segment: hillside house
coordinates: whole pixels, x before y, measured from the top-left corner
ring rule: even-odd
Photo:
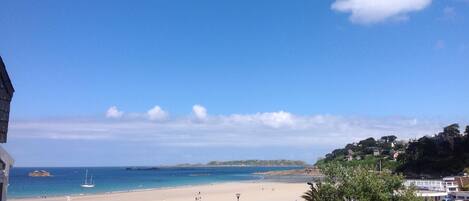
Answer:
[[[380,156],[381,153],[379,149],[377,148],[373,148],[373,156]]]

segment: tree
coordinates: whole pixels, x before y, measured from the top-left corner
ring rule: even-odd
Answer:
[[[424,175],[432,178],[450,175],[460,174],[464,169],[464,168],[469,166],[469,135],[460,135],[459,124],[453,124],[444,128],[443,131],[432,137],[428,136],[423,137],[415,141],[410,142],[406,150],[404,157],[400,160],[401,164],[397,169],[397,172],[401,172],[410,177],[420,177]]]
[[[448,136],[457,137],[455,136],[460,136],[459,126],[460,125],[455,123],[455,124],[450,125],[444,128],[443,134],[442,132],[441,134]]]
[[[309,186],[310,184],[310,189],[301,196],[305,201],[343,201],[340,196],[336,193],[336,191],[332,186],[328,185],[322,185],[322,183],[308,183]]]
[[[469,135],[469,125],[467,125],[464,133],[466,136]]]
[[[332,151],[333,156],[342,156],[347,154],[347,150],[343,149],[336,149]]]
[[[397,137],[393,135],[388,135],[390,136],[385,136],[381,137],[381,141],[382,140],[388,143],[394,142],[397,138]]]
[[[376,140],[374,138],[370,137],[371,138],[368,138],[359,142],[359,146],[360,145],[364,147],[371,147],[376,146]]]
[[[318,189],[320,189],[320,184],[316,185],[312,183],[308,183],[309,186],[310,184],[310,189],[301,196],[305,201],[316,201],[320,200]]]
[[[354,200],[365,201],[414,201],[421,200],[416,195],[414,189],[408,189],[403,186],[403,177],[389,173],[390,172],[375,172],[372,168],[363,166],[357,167],[352,167],[340,165],[339,163],[328,163],[320,167],[325,176],[324,180],[315,184],[311,184],[311,189],[303,195],[303,198],[308,201],[350,201]]]

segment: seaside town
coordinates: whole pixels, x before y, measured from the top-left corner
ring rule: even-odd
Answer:
[[[410,189],[414,189],[416,194],[426,200],[444,201],[451,200],[469,200],[469,169],[463,161],[467,160],[469,126],[466,127],[464,132],[460,132],[458,124],[453,124],[444,128],[443,131],[433,135],[428,135],[421,138],[408,141],[404,140],[398,140],[395,135],[384,136],[377,140],[373,138],[368,138],[355,143],[347,144],[343,149],[336,149],[330,153],[323,159],[319,160],[316,164],[320,166],[329,163],[336,163],[336,162],[350,166],[364,166],[369,165],[374,166],[372,170],[379,172],[388,171],[397,174],[402,174],[406,177],[403,183],[406,188]]]

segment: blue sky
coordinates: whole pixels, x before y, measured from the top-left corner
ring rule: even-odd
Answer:
[[[56,0],[34,1],[6,0],[0,8],[0,53],[6,64],[16,90],[12,105],[9,141],[6,145],[20,166],[139,165],[168,164],[251,158],[272,159],[277,158],[300,159],[312,162],[331,149],[362,137],[394,134],[406,138],[434,133],[445,124],[456,121],[466,124],[469,113],[468,73],[469,69],[469,1],[465,0],[383,0],[377,3],[371,0],[228,1],[211,0],[193,1],[62,1]]]

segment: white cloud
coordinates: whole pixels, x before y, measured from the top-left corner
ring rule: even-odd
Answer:
[[[251,115],[240,115],[238,114],[232,115],[227,119],[234,122],[247,123],[256,123],[268,126],[275,128],[286,127],[293,126],[295,122],[294,117],[291,113],[286,112],[282,111],[281,111],[276,112],[258,113]]]
[[[155,106],[147,112],[148,118],[151,120],[163,120],[167,118],[168,114],[167,112],[163,110],[159,105]]]
[[[207,115],[207,110],[202,106],[196,104],[193,108],[193,114],[189,115],[176,117],[167,115],[164,120],[157,123],[148,120],[152,113],[156,119],[162,119],[164,110],[157,106],[145,113],[123,113],[115,107],[108,108],[113,117],[122,117],[117,121],[110,121],[103,118],[83,118],[28,119],[30,120],[12,119],[9,126],[10,151],[24,161],[29,157],[37,158],[51,150],[46,147],[42,146],[35,149],[30,147],[10,149],[29,142],[36,144],[64,145],[69,154],[78,158],[83,155],[81,147],[94,148],[86,150],[102,155],[119,158],[124,153],[137,164],[145,164],[154,165],[154,153],[161,153],[172,163],[190,162],[192,160],[200,160],[195,162],[217,159],[254,158],[260,157],[285,158],[286,154],[292,154],[291,159],[314,160],[335,148],[342,147],[347,143],[354,142],[370,137],[379,137],[385,135],[395,135],[402,139],[417,138],[425,135],[429,135],[439,132],[443,127],[455,121],[449,121],[396,117],[348,117],[332,115],[298,115],[282,111],[247,114]],[[181,155],[198,151],[200,157],[192,158],[185,158]],[[231,152],[237,148],[243,151],[234,156]],[[122,153],[113,152],[116,147],[121,147]],[[39,166],[45,161],[41,160],[34,165]],[[128,159],[117,163],[128,164]],[[62,163],[64,159],[56,159]],[[105,163],[99,165],[110,165]]]
[[[200,105],[197,105],[197,104],[193,106],[192,111],[193,115],[195,116],[197,120],[205,120],[207,117],[207,112],[206,108]]]
[[[282,111],[278,111],[280,112],[266,113],[260,114],[259,117],[264,124],[277,128],[283,126],[289,126],[293,125],[294,122],[293,117],[290,113]]]
[[[336,11],[342,12],[351,13],[350,19],[353,23],[364,24],[371,24],[381,22],[388,20],[399,20],[397,21],[405,20],[408,18],[407,14],[411,12],[419,11],[425,8],[431,4],[432,0],[337,0],[332,4],[331,8]]]
[[[106,117],[109,118],[116,118],[114,119],[121,118],[123,116],[124,112],[117,110],[119,109],[115,106],[111,106],[107,111],[106,113]]]
[[[315,115],[305,116],[295,115],[284,111],[248,114],[217,115],[207,118],[206,110],[200,105],[194,114],[205,120],[201,123],[193,124],[191,116],[172,118],[167,117],[165,121],[157,124],[141,118],[134,119],[124,118],[119,121],[108,121],[96,119],[28,120],[30,121],[20,120],[12,121],[10,128],[10,137],[23,139],[86,140],[127,141],[142,143],[149,143],[160,146],[192,147],[196,146],[211,147],[217,146],[236,147],[290,146],[301,147],[328,146],[334,147],[369,137],[376,137],[393,134],[402,139],[414,138],[435,133],[443,127],[446,123],[422,119],[393,117],[385,118],[372,118],[346,117],[330,115]]]

